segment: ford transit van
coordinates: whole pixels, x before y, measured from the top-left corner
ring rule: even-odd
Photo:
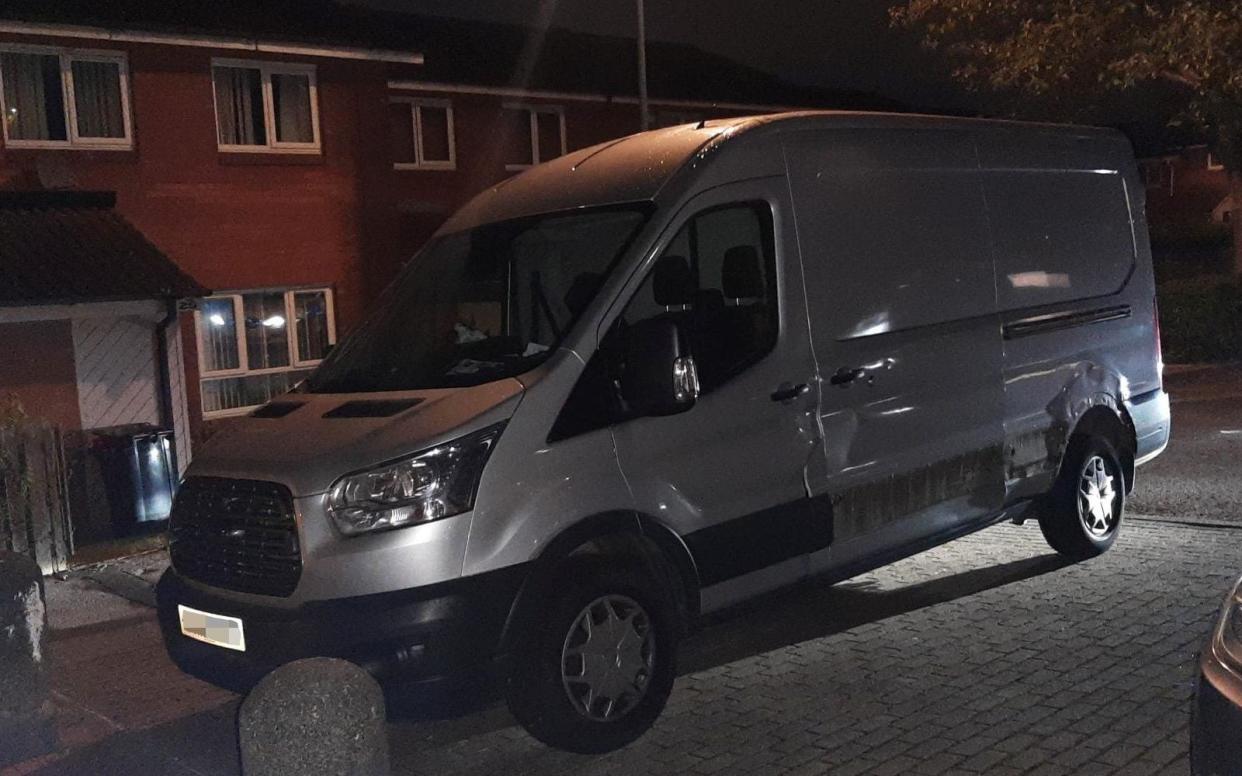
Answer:
[[[176,497],[170,524],[171,567],[157,589],[167,650],[185,671],[238,688],[288,660],[325,654],[356,661],[391,688],[415,689],[486,676],[498,684],[520,724],[547,744],[581,752],[607,751],[633,741],[656,721],[674,684],[679,640],[697,617],[811,576],[844,579],[1002,520],[1034,519],[1055,551],[1079,560],[1107,551],[1117,537],[1138,466],[1162,452],[1170,433],[1142,186],[1128,141],[1107,130],[883,114],[797,113],[706,122],[644,133],[569,154],[486,190],[448,220],[356,327],[302,385],[210,440],[193,462]]]

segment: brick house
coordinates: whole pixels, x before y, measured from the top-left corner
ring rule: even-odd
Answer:
[[[1206,145],[1196,145],[1178,149],[1162,155],[1140,159],[1140,166],[1147,189],[1148,217],[1154,228],[1201,227],[1211,224],[1226,226],[1230,224],[1236,207],[1230,194],[1230,183],[1227,171],[1214,157]]]
[[[510,26],[380,13],[319,0],[113,2],[10,0],[0,7],[0,189],[15,191],[62,189],[114,192],[116,212],[211,294],[181,306],[177,346],[183,354],[189,434],[199,440],[217,420],[243,414],[293,385],[366,310],[369,301],[450,213],[472,195],[538,161],[639,130],[634,41],[553,30],[537,34]],[[654,44],[649,49],[652,120],[659,125],[798,107],[894,108],[866,95],[828,93],[799,87],[687,46]]]

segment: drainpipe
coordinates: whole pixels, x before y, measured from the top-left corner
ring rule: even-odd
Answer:
[[[166,314],[156,325],[157,354],[160,385],[160,409],[159,414],[161,427],[168,430],[174,430],[174,416],[171,383],[171,368],[167,337],[166,333],[169,326],[176,324],[178,320],[177,299],[168,297],[165,301],[166,307]]]

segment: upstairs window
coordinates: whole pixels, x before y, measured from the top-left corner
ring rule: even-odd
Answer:
[[[219,150],[231,152],[273,152],[318,153],[320,149],[318,118],[316,73],[313,66],[215,60],[212,67]]]
[[[451,170],[456,168],[453,114],[451,103],[446,100],[430,100],[410,98],[393,98],[390,105],[390,121],[393,142],[394,168],[399,170],[410,169],[442,169]]]
[[[292,388],[322,360],[336,339],[331,290],[324,288],[305,289],[248,291],[214,296],[202,300],[197,317],[202,403],[205,417],[219,417],[242,413]]]
[[[128,71],[126,57],[121,53],[76,51],[23,47],[0,49],[0,108],[3,114],[3,132],[6,145],[15,148],[61,148],[132,149],[131,122],[128,94]]]
[[[505,155],[506,169],[512,171],[522,170],[534,165],[556,158],[566,153],[565,122],[562,108],[551,106],[537,106],[505,105],[503,119],[503,135],[506,144]]]

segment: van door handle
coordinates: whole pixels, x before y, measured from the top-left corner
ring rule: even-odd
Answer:
[[[795,385],[788,383],[782,383],[775,391],[770,394],[770,398],[774,401],[779,402],[786,402],[806,394],[810,389],[809,384],[803,383]]]
[[[829,379],[830,384],[836,386],[840,386],[849,384],[867,375],[867,369],[860,367],[843,367],[835,372]]]

